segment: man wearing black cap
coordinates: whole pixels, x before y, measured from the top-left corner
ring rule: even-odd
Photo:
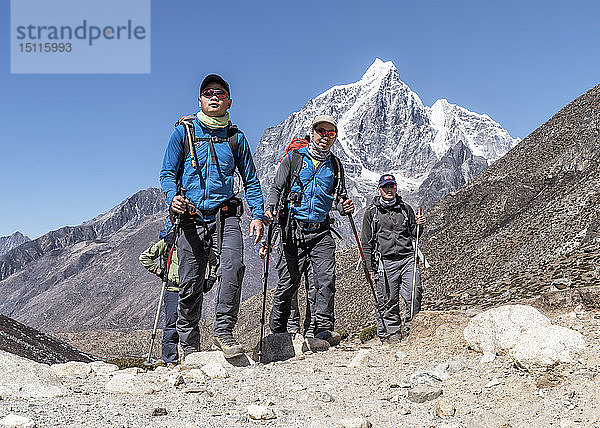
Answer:
[[[231,105],[230,88],[228,83],[218,75],[210,74],[201,82],[199,93],[200,111],[192,118],[176,127],[170,138],[164,158],[160,177],[161,185],[171,212],[182,216],[181,232],[177,238],[177,251],[179,258],[180,291],[179,295],[177,329],[183,350],[185,355],[198,350],[199,342],[198,324],[201,314],[203,285],[208,255],[211,246],[219,257],[221,278],[217,291],[213,332],[214,344],[224,352],[226,359],[242,355],[243,350],[233,336],[232,331],[237,321],[244,270],[242,233],[240,228],[241,202],[234,194],[234,170],[238,170],[244,184],[246,199],[251,212],[250,235],[256,235],[255,244],[262,238],[264,213],[262,192],[249,146],[244,134],[230,123],[228,110]],[[188,189],[185,197],[179,193],[180,189]]]
[[[314,302],[310,303],[310,322],[305,323],[305,337],[313,344],[315,338],[327,341],[332,347],[340,343],[340,335],[334,331],[335,259],[335,242],[331,234],[329,213],[334,203],[338,203],[338,210],[344,214],[351,214],[354,210],[353,202],[347,198],[341,163],[330,151],[337,137],[337,123],[331,115],[319,115],[313,121],[309,146],[291,151],[281,160],[269,195],[266,216],[274,220],[278,208],[287,213],[281,229],[283,252],[277,266],[279,282],[274,295],[270,321],[271,333],[286,333],[292,303],[303,273],[312,267],[315,289],[308,293],[310,298],[314,297]]]
[[[420,310],[422,293],[418,265],[416,271],[414,297],[413,294],[413,273],[415,269],[413,242],[419,225],[419,236],[421,235],[425,221],[422,215],[415,216],[414,210],[397,195],[397,185],[393,175],[387,173],[379,178],[378,194],[367,209],[363,218],[361,241],[368,270],[375,278],[377,289],[377,333],[382,342],[399,342],[403,335],[408,336],[410,329],[411,313],[410,306],[413,301],[413,316]],[[400,296],[404,299],[406,306],[405,315],[400,314]]]

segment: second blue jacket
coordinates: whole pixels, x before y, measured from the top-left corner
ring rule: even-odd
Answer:
[[[306,148],[302,148],[297,150],[302,156],[302,164],[298,178],[290,190],[291,193],[297,192],[300,196],[296,202],[290,209],[291,217],[305,222],[318,223],[325,221],[332,207],[334,199],[333,195],[335,178],[331,157],[324,161],[319,163],[315,175],[315,166]],[[280,163],[273,185],[269,194],[268,206],[276,206],[290,176],[292,151]]]

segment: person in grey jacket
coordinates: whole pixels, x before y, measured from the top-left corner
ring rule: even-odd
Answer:
[[[415,265],[413,241],[416,237],[417,225],[421,236],[425,222],[423,215],[415,215],[413,209],[401,199],[397,192],[396,180],[392,174],[385,174],[379,179],[378,194],[364,213],[361,239],[367,268],[376,281],[378,307],[377,314],[377,335],[384,342],[398,342],[409,334],[411,318],[411,301],[414,301],[412,317],[421,310],[422,289],[419,270],[417,265],[415,283],[415,296],[412,300],[413,273]],[[404,314],[400,314],[400,296],[404,299],[406,310]]]

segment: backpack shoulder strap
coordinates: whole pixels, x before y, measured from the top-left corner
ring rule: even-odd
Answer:
[[[343,167],[338,157],[331,153],[331,159],[334,175],[333,195],[336,197],[346,196],[346,191],[344,171]]]
[[[234,158],[235,164],[237,168],[238,162],[239,137],[239,128],[235,125],[229,125],[227,132],[227,139]]]
[[[195,168],[197,167],[197,163],[196,158],[194,147],[194,142],[196,141],[194,123],[194,118],[193,114],[188,116],[183,116],[175,123],[175,127],[181,125],[184,129],[183,156],[183,161],[181,162],[179,170],[177,176],[177,181],[180,182],[183,171],[188,154],[190,155],[192,167]]]
[[[290,173],[288,183],[289,184],[288,191],[292,188],[296,181],[298,180],[302,164],[302,160],[303,156],[299,153],[297,149],[293,149],[291,153],[291,158]]]
[[[371,246],[374,250],[378,250],[378,244],[379,222],[379,211],[377,207],[374,203],[370,203],[372,204],[367,208],[369,218],[371,225],[372,236],[371,237]]]

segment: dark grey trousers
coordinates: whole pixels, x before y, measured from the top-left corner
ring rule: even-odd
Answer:
[[[283,253],[277,264],[279,282],[274,295],[273,306],[270,319],[270,328],[272,333],[282,333],[287,331],[287,326],[293,300],[296,295],[302,274],[312,267],[313,281],[308,282],[314,284],[314,290],[312,294],[308,289],[309,301],[314,294],[314,303],[308,302],[310,314],[310,324],[304,334],[310,336],[324,330],[333,330],[335,320],[334,313],[335,278],[335,242],[330,231],[326,230],[305,232],[300,230],[283,237]]]
[[[383,259],[383,271],[379,270],[375,275],[376,286],[378,305],[379,310],[376,311],[377,327],[377,334],[381,338],[400,332],[404,321],[405,328],[409,328],[411,319],[410,308],[413,278],[414,261],[414,257],[411,255],[398,260]],[[419,312],[421,307],[422,293],[419,268],[417,265],[415,288],[415,293],[413,311],[413,316]],[[400,296],[404,300],[406,309],[404,314],[400,314]]]
[[[210,247],[216,248],[216,230],[214,221],[206,224],[190,223],[183,224],[177,240],[180,286],[178,308],[177,330],[183,351],[187,354],[198,350],[199,342],[199,332],[198,325],[201,315],[203,296],[203,286]],[[222,250],[220,260],[220,266],[221,278],[215,299],[216,303],[214,329],[214,335],[221,335],[225,333],[231,333],[236,322],[239,309],[242,282],[245,269],[243,262],[242,234],[239,217],[228,217],[224,221]]]
[[[310,261],[307,268],[304,273],[304,278],[307,298],[305,315],[303,327],[305,332],[313,331],[315,327],[315,317],[316,285],[315,287]],[[292,298],[290,314],[287,325],[287,332],[300,332],[300,314],[298,298],[298,293],[297,290]]]

